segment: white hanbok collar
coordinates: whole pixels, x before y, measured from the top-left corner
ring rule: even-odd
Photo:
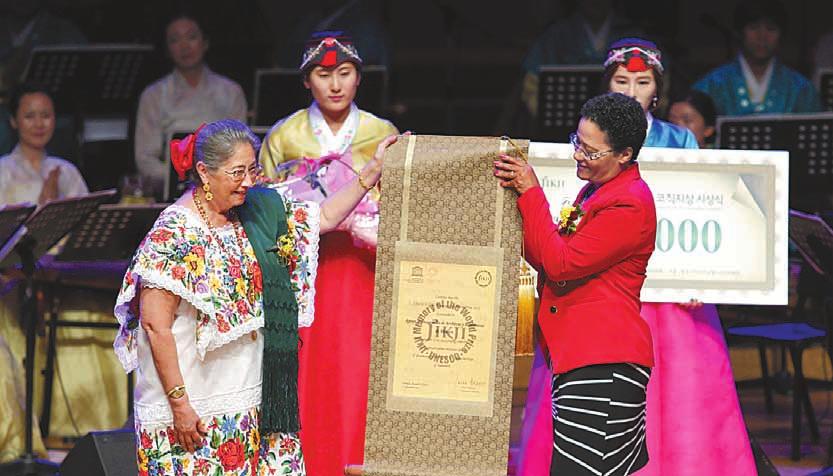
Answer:
[[[646,135],[646,140],[649,135],[654,121],[654,117],[650,111],[647,111],[645,115],[646,115],[647,124]]]
[[[201,90],[207,83],[209,74],[211,74],[211,70],[205,65],[203,65],[201,74],[198,83],[194,86],[191,85],[181,72],[179,72],[175,67],[172,72],[175,88],[182,90]]]
[[[358,107],[352,102],[350,106],[350,112],[347,118],[339,130],[337,134],[333,134],[322,113],[317,103],[313,102],[309,109],[309,117],[314,136],[315,136],[321,148],[321,155],[336,154],[344,154],[350,146],[355,138],[359,123],[360,116]]]
[[[49,155],[44,154],[41,164],[40,171],[36,170],[33,166],[31,162],[27,159],[23,153],[19,143],[18,142],[9,154],[9,156],[19,168],[23,169],[31,178],[38,178],[45,179],[51,169],[47,171],[46,163]]]
[[[748,63],[742,54],[739,57],[740,66],[746,83],[750,102],[754,104],[758,104],[763,103],[773,75],[775,62],[774,58],[770,60],[763,77],[760,82],[753,73]]]

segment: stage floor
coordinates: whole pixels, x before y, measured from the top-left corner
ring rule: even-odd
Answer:
[[[791,395],[774,394],[774,414],[767,414],[764,407],[763,390],[758,386],[743,386],[738,392],[746,424],[782,476],[803,476],[820,469],[826,458],[825,453],[828,439],[833,437],[833,391],[811,387],[811,398],[819,424],[821,439],[818,444],[811,444],[806,422],[802,426],[802,459],[797,462],[790,460],[791,414]],[[511,437],[514,450],[518,438],[520,425],[520,413],[526,395],[525,388],[520,388],[516,381]],[[73,445],[68,439],[54,437],[47,439],[46,444],[49,449],[49,459],[59,463]],[[743,358],[739,358],[738,352],[733,348],[733,364],[736,368],[736,373],[747,374],[743,377],[752,377],[755,372],[752,368],[744,369]],[[520,358],[517,362],[521,372],[528,363]],[[816,368],[817,373],[830,375],[826,369]],[[805,365],[809,362],[822,362],[822,358],[805,360]],[[814,373],[810,368],[805,368],[805,372]],[[814,367],[810,364],[804,367]]]

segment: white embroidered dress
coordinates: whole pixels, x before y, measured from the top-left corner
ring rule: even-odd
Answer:
[[[261,399],[261,368],[263,353],[263,339],[260,329],[264,323],[261,274],[253,249],[241,227],[229,225],[214,230],[224,246],[219,246],[198,214],[178,204],[165,209],[136,252],[116,302],[115,313],[121,327],[113,347],[126,371],[137,370],[135,389],[135,417],[137,436],[137,456],[141,474],[154,474],[152,467],[159,467],[160,473],[203,474],[203,469],[223,467],[223,473],[258,468],[261,474],[304,474],[299,442],[295,434],[264,435],[262,442],[257,424]],[[138,292],[143,287],[167,289],[181,298],[172,327],[180,368],[191,404],[210,430],[201,448],[190,454],[172,442],[172,413],[154,364],[148,339],[135,312]],[[317,203],[286,200],[287,223],[298,250],[297,260],[290,265],[290,275],[299,305],[299,327],[311,325],[314,313],[314,284],[317,266],[320,211]],[[241,254],[236,236],[242,232],[244,249]]]

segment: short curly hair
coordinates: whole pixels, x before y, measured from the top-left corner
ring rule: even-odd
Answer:
[[[645,140],[647,129],[647,120],[641,106],[635,99],[620,93],[608,93],[591,98],[582,106],[580,114],[583,119],[587,119],[593,122],[606,134],[608,143],[615,152],[622,152],[629,148],[633,150],[631,162],[636,160]]]

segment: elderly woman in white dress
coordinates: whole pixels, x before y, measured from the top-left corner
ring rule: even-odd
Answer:
[[[223,120],[200,127],[195,134],[170,145],[174,166],[183,179],[187,174],[194,186],[163,212],[138,249],[125,276],[115,311],[121,327],[114,347],[127,371],[137,369],[135,399],[135,423],[140,474],[306,474],[300,448],[297,385],[298,363],[298,327],[312,324],[319,234],[333,229],[348,215],[380,177],[382,154],[396,136],[387,138],[358,176],[321,204],[293,200],[274,189],[257,186],[259,140],[244,124],[233,120]]]

